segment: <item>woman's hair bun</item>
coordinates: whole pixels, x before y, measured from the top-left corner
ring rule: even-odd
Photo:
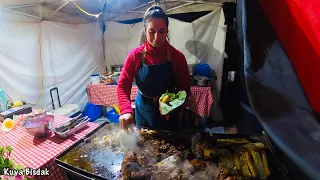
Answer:
[[[163,10],[160,6],[156,5],[151,6],[148,10],[148,12],[152,10],[159,10],[163,12]]]

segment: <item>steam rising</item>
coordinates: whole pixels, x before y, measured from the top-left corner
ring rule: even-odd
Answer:
[[[151,144],[143,144],[148,148],[139,147],[138,145],[142,138],[138,129],[134,128],[130,128],[130,131],[125,131],[116,126],[114,126],[107,131],[103,131],[97,134],[95,138],[98,143],[95,152],[91,154],[91,159],[99,166],[107,167],[111,170],[110,174],[120,173],[122,158],[125,152],[137,152],[137,162],[130,162],[126,169],[126,172],[135,172],[143,174],[151,173],[148,179],[155,180],[171,179],[172,180],[178,179],[199,180],[216,180],[220,172],[220,168],[216,165],[210,164],[202,171],[196,170],[190,161],[182,159],[182,157],[176,154],[168,157],[163,157],[162,161],[157,160],[153,155]],[[154,167],[152,171],[145,172],[145,171],[140,164],[142,160],[145,164],[154,165]]]
[[[141,150],[138,146],[138,141],[142,139],[140,136],[140,133],[139,133],[135,130],[128,132],[124,132],[126,131],[121,130],[121,135],[120,133],[119,141],[122,148],[123,146],[123,150],[128,151],[133,151],[140,152]]]
[[[139,130],[133,127],[130,128],[130,131],[126,131],[121,129],[120,127],[115,127],[115,126],[107,133],[109,134],[103,134],[103,133],[98,135],[97,138],[102,146],[105,146],[113,148],[121,152],[133,151],[138,152],[142,151],[142,149],[138,147],[138,141],[142,139],[140,135]]]
[[[161,180],[166,179],[173,180],[178,179],[199,180],[214,180],[218,177],[220,170],[216,165],[208,165],[205,170],[201,171],[199,171],[199,170],[195,172],[195,170],[193,166],[189,160],[184,160],[184,161],[178,157],[174,155],[172,155],[165,159],[155,165],[155,169],[151,178],[151,180]]]

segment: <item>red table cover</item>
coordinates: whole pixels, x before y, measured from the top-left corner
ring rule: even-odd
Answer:
[[[29,167],[34,169],[43,168],[48,168],[50,171],[50,176],[36,176],[37,179],[64,180],[65,176],[64,172],[56,165],[54,159],[57,155],[65,150],[71,146],[80,139],[98,127],[100,125],[93,123],[89,122],[87,127],[81,131],[72,136],[67,139],[60,139],[55,137],[53,132],[50,136],[43,138],[36,138],[28,134],[23,127],[17,127],[6,133],[0,130],[0,146],[10,145],[13,149],[11,156],[16,164],[21,164],[25,168]],[[71,119],[67,118],[69,117],[59,116],[54,119],[54,126],[58,125]],[[0,122],[0,127],[2,126],[2,122]]]
[[[187,107],[192,111],[196,113],[202,117],[207,117],[210,115],[210,111],[212,103],[213,103],[213,99],[210,87],[202,87],[192,86],[191,89],[191,93],[186,102]],[[91,84],[87,86],[87,90],[90,102],[97,105],[110,106],[117,104],[117,100],[116,91],[117,86],[115,85],[106,85],[102,84],[94,85]],[[131,100],[134,100],[138,91],[138,87],[136,86],[132,86],[131,93]]]

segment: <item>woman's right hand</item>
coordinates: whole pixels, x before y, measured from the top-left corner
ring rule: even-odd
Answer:
[[[126,113],[124,114],[119,117],[120,123],[120,127],[124,129],[128,129],[129,125],[134,124],[134,119],[132,114],[130,113]]]

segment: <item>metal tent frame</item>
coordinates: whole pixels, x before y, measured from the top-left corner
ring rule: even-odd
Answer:
[[[128,10],[124,11],[111,11],[108,13],[117,13],[118,15],[106,20],[108,21],[112,20],[127,13],[144,13],[144,11],[140,11],[136,9],[142,8],[149,5],[153,3],[161,5],[169,3],[179,2],[183,2],[184,4],[165,10],[165,12],[168,12],[184,7],[194,4],[203,4],[218,5],[222,6],[222,3],[209,2],[201,0],[193,0],[195,1],[189,0],[167,0],[169,1],[164,0],[160,2],[160,0],[153,0],[149,1],[146,1],[142,4]],[[23,12],[17,11],[18,8],[31,7],[40,6],[44,7],[49,3],[35,3],[31,4],[19,5],[8,7],[2,8],[2,11],[10,12],[13,13],[41,20],[42,21],[46,20],[48,21],[49,20],[64,7],[70,2],[74,1],[75,2],[77,1],[75,0],[64,0],[61,4],[53,13],[46,17],[41,17]]]

